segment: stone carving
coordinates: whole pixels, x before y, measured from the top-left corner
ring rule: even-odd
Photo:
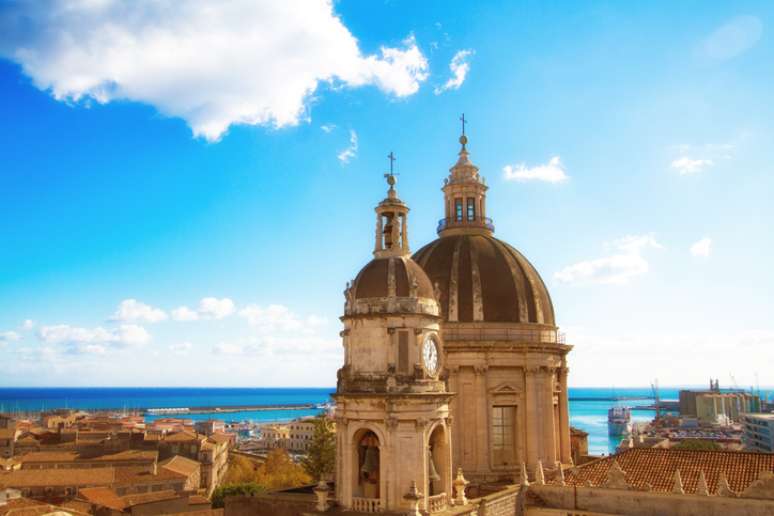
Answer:
[[[418,284],[417,280],[415,276],[412,276],[410,286],[409,292],[409,296],[412,298],[416,298],[418,293]]]
[[[344,291],[345,301],[345,311],[350,310],[354,303],[354,281],[349,281],[346,283],[346,287]]]
[[[768,471],[761,471],[759,475],[759,479],[755,481],[751,484],[739,495],[746,498],[751,498],[774,499],[774,472]]]
[[[716,492],[717,496],[733,497],[737,496],[735,492],[731,490],[730,486],[724,472],[721,471],[718,480]]]
[[[391,248],[394,249],[400,247],[400,222],[399,217],[396,213],[392,218],[391,227],[391,232],[390,236],[391,240]]]
[[[434,296],[436,301],[440,304],[441,302],[441,297],[442,293],[440,285],[438,281],[436,281],[433,286],[434,290]]]
[[[538,460],[535,472],[535,478],[534,482],[538,485],[545,485],[545,477],[543,468],[541,460]]]
[[[465,495],[465,488],[469,483],[464,477],[462,468],[458,466],[457,474],[453,482],[453,484],[455,495],[454,501],[456,505],[464,505],[467,503],[467,499]]]
[[[705,475],[703,470],[700,470],[699,474],[699,478],[697,487],[696,492],[697,495],[705,496],[709,496],[709,491]]]
[[[679,469],[676,469],[673,478],[673,483],[672,492],[676,494],[685,494],[685,493],[681,476]]]
[[[525,487],[529,486],[528,474],[527,471],[526,464],[522,461],[520,469],[521,485]]]
[[[614,459],[612,464],[607,473],[607,478],[603,485],[605,487],[615,489],[627,489],[630,487],[627,481],[625,471],[620,466],[616,460]]]

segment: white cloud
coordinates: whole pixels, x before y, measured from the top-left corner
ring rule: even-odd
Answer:
[[[734,18],[713,32],[703,43],[703,51],[709,58],[720,60],[727,60],[742,54],[754,46],[760,40],[763,30],[762,22],[756,16],[742,15]]]
[[[4,13],[0,54],[21,64],[23,70],[38,88],[48,91],[57,99],[65,102],[130,100],[152,105],[164,115],[183,118],[195,134],[214,142],[233,124],[288,126],[308,119],[308,101],[322,83],[348,87],[373,85],[390,95],[403,97],[414,94],[428,75],[428,62],[411,36],[398,47],[381,47],[379,54],[363,55],[355,38],[334,11],[332,0],[238,0],[214,3],[203,0],[184,2],[75,0],[63,3],[52,0],[16,3]]]
[[[119,348],[128,346],[143,345],[150,341],[150,334],[141,326],[130,324],[122,324],[116,328],[108,329],[101,327],[90,328],[78,327],[62,324],[63,325],[42,326],[38,332],[38,336],[43,343],[49,345],[65,345],[69,353],[104,353],[108,346]]]
[[[704,237],[690,246],[690,251],[691,255],[698,257],[709,257],[711,253],[712,238]]]
[[[35,325],[34,321],[30,319],[25,319],[20,327],[24,330],[29,330],[33,329]]]
[[[331,133],[334,129],[335,130],[337,126],[334,124],[324,124],[320,126],[321,130],[327,134]]]
[[[442,86],[439,86],[434,89],[434,94],[439,95],[449,90],[458,90],[464,82],[469,71],[470,66],[467,60],[474,52],[471,50],[459,50],[453,57],[449,65],[452,75]]]
[[[240,345],[229,343],[221,342],[213,347],[213,353],[221,355],[240,355],[245,353],[245,347]]]
[[[623,237],[607,245],[613,249],[614,253],[608,256],[576,263],[566,267],[554,274],[554,278],[560,283],[571,284],[606,284],[625,285],[634,277],[647,273],[649,269],[649,263],[642,255],[643,251],[650,248],[663,248],[652,235],[636,235]]]
[[[529,168],[523,162],[514,166],[506,165],[503,169],[505,179],[509,181],[542,181],[552,183],[563,183],[569,179],[559,156],[555,156],[550,159],[548,163]]]
[[[188,355],[192,348],[192,344],[186,341],[186,342],[177,343],[169,346],[169,350],[178,355],[184,356]]]
[[[6,331],[4,332],[0,332],[0,345],[7,344],[7,343],[19,341],[22,337],[17,332],[11,331]]]
[[[298,316],[285,306],[275,304],[269,305],[265,308],[255,304],[251,304],[239,311],[239,315],[247,320],[250,325],[257,327],[260,331],[268,333],[280,331],[296,331],[300,329],[304,326]]]
[[[342,163],[347,164],[357,155],[358,145],[358,138],[357,134],[354,130],[350,130],[350,145],[339,153],[337,157]]]
[[[694,159],[687,157],[682,157],[671,162],[671,167],[679,172],[680,175],[689,175],[699,173],[705,168],[713,166],[714,162],[709,159]]]
[[[126,299],[121,302],[118,308],[111,318],[113,320],[126,322],[137,321],[149,322],[152,323],[166,320],[168,316],[162,309],[155,308],[134,299]]]
[[[176,321],[191,321],[199,319],[199,314],[195,311],[186,306],[181,306],[171,311],[172,319]]]
[[[235,310],[234,302],[228,298],[224,298],[220,299],[212,297],[207,297],[200,300],[198,312],[201,317],[206,318],[222,319],[233,314]]]

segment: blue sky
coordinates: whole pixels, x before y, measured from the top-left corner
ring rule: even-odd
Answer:
[[[204,3],[170,4],[100,2],[3,3],[0,12],[0,385],[333,385],[342,354],[338,334],[344,286],[371,257],[374,205],[383,197],[387,152],[396,152],[400,196],[411,206],[410,237],[414,250],[433,239],[442,210],[441,184],[458,151],[459,114],[467,113],[471,156],[490,184],[488,207],[499,237],[520,249],[537,267],[551,291],[560,326],[575,347],[570,360],[572,385],[645,385],[657,376],[663,385],[704,383],[710,375],[729,382],[773,384],[774,341],[772,260],[774,101],[774,6],[767,2],[650,2],[339,2],[275,3],[237,2],[206,10]]]

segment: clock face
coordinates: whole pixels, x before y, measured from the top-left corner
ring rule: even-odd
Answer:
[[[434,375],[437,373],[438,365],[438,351],[436,343],[432,337],[428,336],[424,342],[422,350],[422,357],[424,366],[430,375]]]

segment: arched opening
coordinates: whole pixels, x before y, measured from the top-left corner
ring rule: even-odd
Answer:
[[[428,440],[427,471],[427,477],[428,511],[435,512],[445,507],[451,494],[450,476],[451,458],[450,441],[448,431],[444,425],[440,424],[433,429]]]
[[[381,466],[380,447],[379,439],[373,431],[369,430],[362,430],[355,434],[353,455],[355,476],[354,476],[353,497],[373,500],[377,500],[381,498],[381,490],[380,486],[381,474],[380,470]]]

